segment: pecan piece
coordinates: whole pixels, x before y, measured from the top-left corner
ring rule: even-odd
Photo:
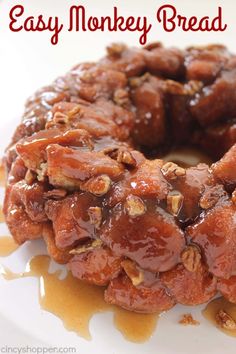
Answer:
[[[181,324],[185,326],[190,325],[199,325],[200,323],[200,322],[194,319],[192,315],[193,314],[187,313],[189,314],[183,314],[182,318],[179,320],[179,324]]]
[[[212,208],[217,202],[218,201],[214,198],[208,198],[208,196],[204,195],[200,198],[199,202],[199,206],[203,209],[206,210]]]
[[[117,57],[121,56],[121,55],[127,48],[127,46],[125,44],[121,43],[113,43],[106,47],[107,51],[107,52],[109,56],[119,56]]]
[[[76,248],[71,250],[69,253],[73,255],[76,255],[90,251],[91,251],[95,248],[101,247],[102,243],[103,242],[99,239],[97,239],[92,242],[88,244],[81,246],[80,246]]]
[[[53,122],[56,124],[68,124],[69,120],[69,119],[68,115],[65,114],[60,112],[56,112],[53,117]]]
[[[203,209],[209,209],[216,205],[220,198],[222,198],[227,195],[223,188],[220,187],[222,186],[214,186],[209,189],[205,190],[199,201],[199,206]]]
[[[47,163],[41,163],[40,166],[40,168],[36,170],[37,176],[38,181],[42,182],[46,180],[45,179],[47,174]]]
[[[149,73],[146,73],[140,77],[133,77],[129,79],[129,83],[132,88],[136,88],[140,86],[143,83],[148,80],[151,76]]]
[[[184,86],[186,96],[187,95],[193,95],[201,90],[203,86],[203,83],[201,81],[195,80],[192,80],[188,81]]]
[[[127,259],[121,262],[121,265],[128,276],[132,282],[133,285],[136,286],[140,285],[143,281],[144,280],[144,276],[143,271],[142,271],[136,267],[138,266],[132,261]]]
[[[129,96],[128,92],[124,89],[117,89],[114,93],[114,94],[113,98],[114,102],[120,106],[127,106],[125,105],[129,104]]]
[[[35,181],[36,177],[35,173],[32,171],[28,169],[25,175],[25,180],[28,185],[30,185]]]
[[[109,191],[111,184],[111,180],[109,176],[105,175],[101,175],[101,176],[94,177],[90,179],[84,183],[81,184],[80,189],[84,191],[87,191],[94,195],[99,197],[104,195]]]
[[[161,42],[152,42],[148,43],[148,44],[144,46],[144,49],[150,51],[157,48],[163,48],[163,46]]]
[[[165,80],[164,85],[165,92],[166,92],[173,95],[184,95],[185,93],[184,86],[183,84],[176,81],[170,80]]]
[[[67,112],[67,116],[70,118],[77,114],[81,111],[81,106],[79,105],[77,105],[69,111]]]
[[[118,151],[117,162],[125,164],[129,166],[135,167],[136,165],[136,161],[132,155],[129,151],[120,150]]]
[[[102,209],[99,207],[90,207],[88,210],[88,214],[90,219],[90,223],[96,227],[98,229],[99,229],[102,221]]]
[[[80,76],[80,80],[84,83],[91,84],[93,82],[94,78],[94,77],[93,73],[87,70],[83,72],[82,73]]]
[[[55,189],[48,191],[43,194],[45,195],[43,195],[45,199],[53,199],[58,200],[63,198],[67,195],[67,191],[63,189]]]
[[[129,216],[133,217],[137,217],[143,215],[146,211],[146,207],[142,199],[137,196],[133,195],[129,195],[126,199],[125,204],[125,208]]]
[[[187,82],[189,83],[184,84],[171,80],[166,80],[164,83],[164,87],[166,92],[170,94],[177,95],[193,95],[201,90],[203,86],[202,82],[195,80],[191,80]]]
[[[224,329],[229,330],[236,330],[236,322],[228,313],[221,309],[222,310],[219,310],[215,317],[216,321],[217,324]]]
[[[201,255],[197,247],[192,245],[188,246],[183,250],[183,251],[181,255],[181,259],[184,266],[188,271],[193,272],[197,271],[198,268],[200,264],[201,259]]]
[[[185,176],[186,172],[187,171],[183,168],[172,162],[167,162],[162,166],[161,170],[164,176],[170,179],[176,179],[178,177]]]
[[[177,216],[178,215],[181,208],[183,204],[183,200],[184,198],[182,194],[180,192],[176,191],[174,192],[170,192],[167,197],[167,208],[170,213],[175,216]]]

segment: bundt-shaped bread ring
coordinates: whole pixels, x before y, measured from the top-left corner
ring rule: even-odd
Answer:
[[[67,264],[75,277],[98,285],[107,286],[105,293],[106,301],[137,312],[155,312],[169,309],[177,303],[192,305],[203,303],[210,299],[219,291],[229,300],[236,303],[236,67],[236,56],[230,54],[224,46],[191,47],[184,50],[172,48],[166,49],[158,42],[141,49],[129,48],[122,44],[113,44],[107,48],[107,56],[96,63],[79,64],[66,75],[57,79],[53,84],[40,90],[28,100],[22,122],[17,128],[5,156],[5,164],[8,176],[4,206],[6,221],[15,240],[20,244],[28,240],[43,237],[47,245],[49,254],[58,262]],[[172,161],[167,162],[159,158],[171,148],[182,145],[195,146],[205,151],[216,162],[210,166],[202,163],[193,167],[180,166]]]

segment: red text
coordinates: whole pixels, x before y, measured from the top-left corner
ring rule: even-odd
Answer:
[[[33,31],[31,32],[40,31],[38,32],[44,31],[49,31],[54,33],[51,38],[51,42],[54,46],[58,43],[59,35],[63,28],[63,24],[59,23],[59,17],[50,17],[47,19],[45,19],[42,14],[36,17],[32,16],[21,18],[24,14],[24,7],[21,5],[16,5],[11,9],[9,14],[10,20],[9,26],[10,30],[14,32],[18,32],[24,30],[28,32]]]
[[[209,18],[209,16],[205,16],[199,19],[195,16],[190,17],[188,18],[184,16],[178,14],[176,8],[171,5],[163,5],[158,9],[157,14],[157,21],[162,24],[164,30],[168,32],[172,32],[178,27],[182,28],[183,31],[225,31],[227,27],[227,24],[223,24],[222,8],[218,6],[218,12],[217,16],[212,19]]]

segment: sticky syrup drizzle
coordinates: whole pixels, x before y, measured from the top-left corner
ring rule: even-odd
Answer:
[[[133,313],[114,306],[108,305],[104,300],[104,289],[97,286],[87,284],[74,278],[69,272],[63,280],[59,279],[61,272],[49,273],[48,270],[51,259],[47,256],[36,256],[28,263],[24,272],[20,274],[16,274],[4,267],[0,265],[0,274],[7,280],[29,277],[36,277],[40,280],[39,285],[40,289],[39,294],[39,300],[40,304],[43,309],[52,313],[61,319],[64,325],[68,330],[76,332],[81,336],[87,339],[91,338],[89,330],[89,322],[94,314],[107,311],[113,311],[114,315],[114,323],[116,327],[128,340],[136,342],[143,342],[149,339],[155,329],[158,318],[158,315],[149,315]],[[0,238],[0,257],[8,256],[18,248],[12,237],[4,236]],[[4,186],[5,182],[4,169],[0,159],[0,185]],[[0,205],[0,222],[4,222],[4,217],[2,212],[2,208]]]
[[[114,315],[114,323],[116,327],[123,335],[127,339],[134,342],[143,342],[149,339],[156,327],[158,315],[137,314],[105,303],[103,295],[104,289],[93,285],[90,285],[76,279],[69,272],[64,279],[60,280],[61,271],[57,271],[53,274],[48,272],[50,261],[50,256],[34,256],[26,267],[25,272],[18,274],[12,272],[6,268],[0,265],[0,274],[7,280],[29,277],[37,277],[39,280],[39,300],[40,304],[43,309],[52,313],[61,319],[66,329],[76,332],[81,336],[87,339],[91,339],[89,328],[89,322],[94,314],[109,311],[113,311]],[[228,330],[219,326],[216,321],[216,315],[221,308],[225,311],[236,321],[236,306],[223,298],[211,300],[203,311],[203,316],[224,333],[231,336],[236,336],[236,330]],[[171,161],[177,163],[183,167],[195,166],[199,163],[204,163],[211,165],[212,161],[205,155],[195,149],[183,148],[171,152],[163,158],[166,161]],[[16,250],[18,246],[11,237],[0,237],[0,257],[7,256]],[[3,166],[0,160],[0,185],[3,186],[5,182]],[[4,222],[2,210],[0,206],[0,222]]]
[[[14,240],[11,236],[1,236],[0,239],[0,257],[4,257],[8,256],[16,250],[16,249],[20,246],[16,244]]]
[[[35,256],[27,265],[24,273],[18,274],[13,273],[9,270],[1,266],[0,271],[1,275],[7,280],[29,277],[36,277],[40,279],[39,284],[39,300],[40,304],[43,309],[52,313],[61,319],[66,329],[76,332],[81,336],[87,339],[91,338],[89,330],[89,322],[94,314],[109,311],[114,312],[114,322],[116,327],[128,340],[136,342],[143,342],[149,339],[156,327],[158,315],[152,315],[138,314],[121,309],[117,307],[106,304],[103,297],[104,289],[98,286],[90,285],[76,279],[69,272],[64,279],[60,280],[59,278],[61,271],[50,273],[48,271],[50,260],[49,256]]]
[[[1,158],[0,160],[0,186],[4,186],[5,184],[5,174],[3,165],[2,160]]]
[[[216,316],[219,311],[219,310],[223,310],[229,315],[236,321],[236,304],[231,303],[222,297],[220,297],[209,302],[206,307],[202,312],[204,317],[220,330],[226,334],[230,336],[236,337],[236,329],[234,330],[229,330],[224,328],[220,326],[219,325],[216,320]]]
[[[2,207],[0,204],[0,223],[3,223],[4,221],[4,217],[2,209]]]

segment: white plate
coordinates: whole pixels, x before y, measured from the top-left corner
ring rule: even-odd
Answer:
[[[181,306],[177,306],[168,313],[162,315],[155,333],[149,341],[143,344],[136,344],[126,341],[112,324],[112,315],[108,313],[94,316],[90,324],[91,333],[93,339],[89,342],[72,333],[65,330],[60,319],[40,309],[37,297],[38,287],[37,280],[33,278],[15,280],[10,282],[0,279],[0,347],[7,345],[21,346],[25,345],[38,346],[76,347],[78,353],[141,354],[145,353],[156,354],[195,353],[235,354],[235,339],[223,334],[211,325],[202,317],[201,312],[202,307],[188,308]],[[37,88],[48,83],[78,62],[85,60],[95,60],[103,54],[105,46],[112,41],[124,41],[134,45],[138,44],[138,35],[134,33],[63,33],[57,46],[50,46],[48,34],[41,34],[11,33],[8,29],[8,16],[9,8],[18,2],[3,0],[0,3],[0,76],[1,80],[0,91],[0,106],[1,118],[0,141],[0,154],[8,143],[12,132],[19,121],[25,99]],[[225,33],[184,33],[178,30],[173,33],[165,33],[155,22],[155,10],[164,3],[152,0],[140,2],[135,1],[82,1],[90,14],[104,15],[110,13],[115,4],[124,15],[146,15],[154,24],[148,40],[162,40],[168,45],[177,45],[182,46],[197,43],[222,42],[229,46],[232,50],[236,50],[235,38],[236,24],[233,10],[236,2],[230,0],[222,2],[224,18],[229,27]],[[68,0],[39,0],[25,0],[24,5],[28,13],[41,13],[58,15],[66,20],[69,6],[76,2]],[[30,255],[43,252],[42,242],[38,241],[33,244],[27,243],[11,256],[0,261],[10,267],[14,271],[21,272]],[[198,0],[198,2],[181,1],[173,1],[181,14],[188,14],[215,15],[217,10],[215,1]],[[201,323],[199,327],[183,327],[178,324],[179,315],[190,311]],[[0,235],[7,233],[6,226],[0,225]],[[1,189],[1,199],[3,194]]]

